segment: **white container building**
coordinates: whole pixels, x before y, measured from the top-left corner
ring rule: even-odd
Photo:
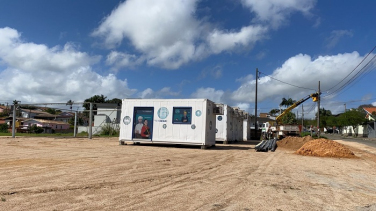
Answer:
[[[223,114],[221,115],[217,115],[216,122],[216,141],[225,143],[226,144],[230,142],[235,141],[234,136],[234,127],[233,123],[234,117],[234,109],[231,107],[227,105],[223,105]]]
[[[215,145],[216,119],[216,115],[222,113],[222,107],[207,99],[123,99],[122,106],[120,133],[119,141],[121,145],[125,142],[142,143],[156,143],[175,144],[200,145],[204,148]]]
[[[251,139],[251,119],[248,113],[245,113],[244,119],[243,122],[243,141],[246,141]]]
[[[243,140],[243,121],[245,117],[245,112],[237,107],[235,107],[234,110],[233,120],[234,128],[233,138],[235,141],[239,141]]]

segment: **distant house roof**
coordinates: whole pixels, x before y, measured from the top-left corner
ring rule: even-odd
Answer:
[[[369,118],[371,115],[371,118],[374,112],[376,113],[376,107],[363,107],[363,108],[367,113],[366,118]]]
[[[29,120],[26,120],[23,122],[34,121],[42,123],[49,124],[63,125],[67,125],[70,124],[62,121],[47,120],[43,119],[27,119]]]

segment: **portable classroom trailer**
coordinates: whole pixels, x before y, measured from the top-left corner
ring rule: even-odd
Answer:
[[[239,108],[237,107],[234,108],[234,114],[233,119],[234,129],[233,138],[236,142],[237,141],[243,140],[243,126],[244,114],[245,112]]]
[[[120,133],[119,141],[121,145],[126,141],[136,143],[156,143],[175,144],[200,145],[204,148],[215,145],[216,115],[222,113],[222,107],[207,99],[122,99],[122,107]]]
[[[216,124],[216,141],[221,142],[225,144],[235,141],[234,128],[234,124],[233,122],[235,113],[233,108],[225,104],[224,106],[223,104],[223,114],[219,115],[217,115]]]
[[[245,116],[243,122],[243,141],[246,141],[251,139],[251,119],[248,113],[245,113]]]

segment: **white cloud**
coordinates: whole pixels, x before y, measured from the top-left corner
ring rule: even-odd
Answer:
[[[201,79],[205,79],[203,78],[210,77],[216,79],[218,79],[223,76],[222,75],[223,69],[221,65],[217,65],[215,66],[210,68],[206,68],[203,70],[201,72],[198,78]]]
[[[333,55],[321,56],[313,58],[308,55],[299,54],[290,58],[283,63],[282,66],[273,71],[269,76],[260,76],[258,83],[258,99],[259,103],[266,101],[271,103],[275,102],[277,108],[283,97],[295,100],[299,100],[318,90],[318,82],[320,81],[323,96],[322,101],[328,105],[328,109],[334,113],[339,112],[343,109],[338,107],[338,103],[330,104],[331,99],[326,97],[327,91],[335,85],[339,83],[339,88],[346,81],[338,83],[358,65],[363,58],[357,52],[349,53]],[[218,102],[240,107],[249,111],[250,103],[254,103],[255,97],[255,80],[254,75],[247,75],[236,80],[242,84],[237,89],[231,92],[226,92],[212,88],[199,88],[192,95],[192,97],[205,98],[211,99]],[[314,103],[310,100],[305,103],[309,107]],[[298,88],[296,86],[313,89],[314,90],[310,90]],[[350,75],[350,79],[355,74],[356,71]],[[278,81],[274,79],[289,83],[290,85]],[[331,90],[331,92],[335,91],[335,88]],[[314,113],[309,114],[314,116]]]
[[[119,80],[112,74],[105,76],[100,75],[91,70],[91,66],[99,61],[101,57],[89,55],[79,51],[73,45],[68,43],[63,47],[58,46],[51,48],[45,45],[22,41],[20,33],[17,30],[9,28],[0,28],[0,61],[6,68],[0,71],[0,78],[2,82],[0,85],[0,95],[6,99],[15,99],[20,100],[24,103],[29,102],[65,102],[70,99],[76,101],[81,101],[96,94],[102,94],[110,98],[123,98],[129,96],[136,90],[128,89],[127,80]]]
[[[133,54],[129,54],[116,51],[111,51],[108,55],[106,60],[106,64],[112,66],[112,69],[116,71],[123,67],[133,67],[143,62],[143,58],[141,57],[137,57],[137,56]]]
[[[209,23],[205,19],[199,20],[196,14],[197,0],[186,1],[180,0],[161,0],[157,1],[149,0],[127,0],[114,9],[93,32],[92,36],[103,38],[105,47],[110,49],[114,49],[118,47],[124,42],[131,45],[140,57],[144,58],[147,65],[157,66],[168,69],[176,69],[185,64],[202,59],[210,55],[236,51],[240,49],[245,49],[249,50],[259,41],[265,39],[270,26],[278,26],[286,20],[290,13],[297,11],[308,15],[314,4],[314,0],[290,0],[286,1],[276,0],[261,1],[251,0],[242,0],[244,5],[257,15],[258,24],[244,26],[239,29],[223,29],[216,27],[217,23]],[[116,63],[121,66],[127,66],[129,57],[126,57],[124,62]]]
[[[225,93],[224,91],[220,90],[216,90],[213,88],[200,88],[195,91],[197,92],[192,93],[191,96],[193,98],[205,98],[217,103],[224,103],[223,97]]]
[[[247,111],[245,112],[249,112],[249,111],[251,107],[252,106],[248,103],[239,103],[237,104],[233,107],[238,107],[242,110]]]
[[[177,96],[181,93],[179,92],[175,92],[170,90],[172,89],[169,87],[165,87],[160,90],[156,91],[155,91],[150,88],[148,88],[138,94],[139,97],[142,98],[146,98],[150,99],[157,98],[163,98],[169,96]]]
[[[353,35],[354,34],[350,31],[346,30],[333,30],[330,35],[327,39],[326,41],[327,43],[326,47],[328,48],[332,48],[336,46],[340,40],[342,38],[346,36],[352,37]]]
[[[236,81],[242,83],[242,84],[252,82],[250,81],[254,80],[254,75],[250,74],[249,75],[236,79]]]
[[[362,58],[356,51],[352,53],[348,53],[329,56],[320,56],[314,59],[308,55],[299,54],[286,60],[283,65],[275,70],[270,76],[281,81],[286,82],[296,86],[293,86],[274,80],[267,76],[261,76],[258,85],[258,100],[262,101],[268,99],[275,99],[279,100],[286,96],[298,100],[318,89],[318,81],[321,81],[321,90],[324,92],[339,82],[359,64]],[[231,95],[233,100],[240,102],[254,102],[255,86],[255,80],[250,81],[248,80],[243,82],[239,88]],[[312,89],[314,90],[308,90],[295,87],[297,86]]]
[[[218,54],[222,52],[227,50],[231,50],[237,47],[242,47],[250,45],[255,43],[260,40],[262,40],[264,36],[267,31],[267,28],[262,26],[248,26],[243,28],[238,32],[227,32],[218,30],[214,30],[208,35],[207,40],[209,44],[212,54]]]
[[[316,0],[261,0],[263,1],[257,0],[241,0],[242,4],[247,7],[256,14],[257,19],[256,17],[255,21],[262,22],[270,24],[273,28],[277,28],[284,24],[285,24],[287,18],[294,12],[300,12],[306,15],[310,15],[310,10],[314,7]]]

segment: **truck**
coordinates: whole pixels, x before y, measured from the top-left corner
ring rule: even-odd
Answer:
[[[295,108],[306,101],[311,98],[313,102],[317,102],[320,94],[317,92],[309,95],[296,102],[292,105],[283,111],[280,115],[276,117],[275,122],[269,122],[263,123],[262,129],[262,133],[265,134],[273,134],[278,139],[280,139],[287,136],[294,136],[298,135],[301,130],[301,128],[297,125],[289,125],[281,124],[281,121],[282,117]]]

